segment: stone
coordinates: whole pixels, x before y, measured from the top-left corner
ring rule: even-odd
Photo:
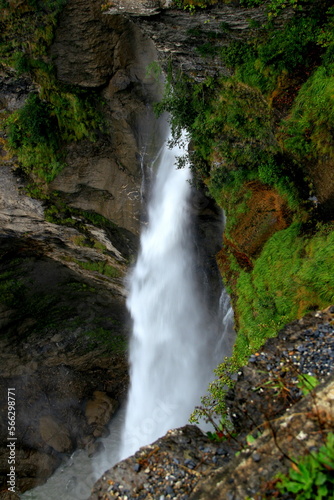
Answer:
[[[40,418],[39,423],[39,430],[42,438],[47,445],[51,447],[55,450],[62,453],[66,453],[71,449],[72,445],[71,440],[69,434],[67,430],[63,425],[58,422],[51,416],[47,415]]]
[[[96,426],[104,426],[108,424],[117,407],[116,402],[110,398],[107,394],[101,391],[95,391],[93,394],[93,399],[87,401],[86,405],[85,414],[88,424],[90,425],[94,424]]]

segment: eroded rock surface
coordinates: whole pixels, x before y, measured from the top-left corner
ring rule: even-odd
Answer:
[[[9,236],[0,238],[0,284],[1,290],[0,339],[1,413],[0,434],[2,444],[7,440],[7,388],[15,388],[16,398],[16,414],[17,490],[23,491],[45,481],[59,463],[64,455],[78,448],[86,448],[91,454],[94,450],[94,440],[105,433],[110,418],[125,395],[127,386],[126,336],[127,326],[122,280],[101,275],[93,271],[78,272],[60,261],[65,257],[66,263],[66,246],[57,237],[46,242],[27,237],[19,239]],[[6,481],[8,451],[3,444],[0,450],[1,480]],[[94,405],[94,418],[84,410],[95,400],[98,393],[100,403]],[[51,257],[53,253],[58,255],[58,260]]]
[[[95,211],[135,234],[139,233],[142,195],[141,191],[142,173],[149,165],[150,153],[156,151],[160,143],[162,131],[156,121],[152,109],[152,104],[161,93],[161,85],[148,71],[149,65],[158,58],[153,42],[136,26],[129,20],[121,16],[107,16],[102,13],[100,1],[69,0],[62,13],[51,50],[56,66],[58,79],[67,84],[96,89],[104,101],[103,112],[105,121],[106,131],[96,142],[82,141],[68,146],[66,157],[67,166],[57,178],[50,184],[50,190],[56,190],[70,206]]]
[[[157,49],[160,63],[166,72],[171,62],[176,71],[182,71],[198,81],[202,81],[209,76],[214,76],[218,73],[228,75],[230,73],[217,53],[213,50],[205,56],[200,49],[205,44],[218,47],[226,45],[232,40],[242,38],[251,34],[249,20],[261,22],[265,21],[265,14],[262,8],[251,9],[237,8],[224,4],[208,9],[200,9],[190,14],[186,11],[173,9],[171,5],[164,5],[157,16],[148,16],[139,12],[137,17],[132,15],[131,19],[138,25],[143,32],[153,40]],[[118,11],[126,12],[126,7],[121,0]],[[115,8],[110,12],[115,13]]]

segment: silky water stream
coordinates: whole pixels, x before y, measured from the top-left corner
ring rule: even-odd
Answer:
[[[188,165],[181,169],[176,168],[176,159],[184,154],[184,147],[177,145],[171,148],[165,146],[161,151],[157,162],[157,168],[148,204],[147,221],[142,230],[140,250],[137,261],[128,278],[129,291],[127,305],[133,321],[133,332],[130,347],[130,371],[131,383],[126,407],[112,421],[108,438],[103,439],[104,451],[90,459],[84,451],[78,451],[43,485],[23,495],[24,499],[47,500],[58,500],[60,495],[63,500],[83,500],[88,498],[93,483],[109,468],[119,460],[132,454],[140,447],[153,441],[170,429],[187,424],[190,414],[204,393],[213,377],[213,370],[219,361],[229,354],[233,329],[233,314],[226,291],[222,290],[215,311],[210,302],[207,283],[198,269],[198,256],[195,249],[202,244],[195,238],[196,212],[192,204],[191,172]]]

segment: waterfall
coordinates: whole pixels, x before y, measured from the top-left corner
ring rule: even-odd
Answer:
[[[175,158],[185,152],[177,146],[172,149],[162,147],[157,161],[158,166],[148,207],[147,222],[141,237],[141,248],[137,262],[129,278],[128,306],[133,320],[133,333],[130,349],[131,384],[125,418],[122,411],[115,416],[110,425],[110,435],[101,440],[104,449],[91,459],[85,451],[79,450],[73,454],[67,463],[62,464],[52,477],[44,484],[25,493],[22,497],[27,500],[57,500],[60,495],[63,500],[83,500],[87,498],[96,479],[119,460],[132,454],[141,446],[149,443],[161,436],[169,429],[185,425],[193,409],[199,402],[213,376],[213,370],[225,355],[229,355],[233,338],[233,313],[228,296],[224,289],[217,301],[208,296],[211,280],[204,276],[198,261],[205,253],[195,253],[201,243],[195,236],[194,226],[196,219],[191,201],[194,193],[190,184],[191,174],[188,166],[179,170],[175,168]],[[119,446],[119,433],[122,441]]]
[[[204,394],[211,379],[213,370],[225,353],[217,352],[221,340],[217,334],[217,321],[213,320],[206,307],[202,288],[196,275],[194,235],[192,230],[193,214],[191,203],[192,188],[190,184],[191,173],[188,165],[181,169],[175,167],[176,158],[184,153],[183,148],[177,145],[171,149],[163,147],[148,207],[148,222],[141,235],[141,246],[137,262],[129,278],[129,292],[127,303],[133,322],[133,332],[130,344],[130,370],[131,382],[122,439],[121,459],[131,455],[140,447],[153,441],[170,429],[186,424],[195,405],[200,403],[200,397]]]

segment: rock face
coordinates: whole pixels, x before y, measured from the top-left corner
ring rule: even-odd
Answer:
[[[136,251],[142,200],[146,190],[142,188],[143,177],[149,185],[150,158],[154,157],[164,132],[164,124],[153,119],[152,104],[162,92],[155,76],[147,76],[148,64],[159,59],[154,44],[133,21],[118,15],[112,16],[101,13],[100,1],[69,0],[62,14],[51,51],[59,79],[66,85],[74,85],[99,93],[104,102],[104,115],[107,132],[99,135],[95,143],[85,140],[66,146],[66,167],[49,186],[49,193],[57,192],[57,199],[81,211],[73,214],[62,225],[45,220],[45,203],[25,195],[25,181],[15,166],[15,158],[9,158],[1,148],[0,191],[0,285],[1,413],[6,412],[6,387],[15,387],[17,397],[17,489],[24,491],[44,482],[65,455],[78,447],[94,452],[94,440],[106,432],[106,425],[125,393],[127,385],[127,364],[124,346],[128,332],[124,282],[127,264]],[[194,213],[200,208],[198,236],[211,244],[197,259],[204,273],[211,271],[215,275],[214,255],[218,248],[222,228],[221,215],[201,194],[194,195]],[[28,77],[18,77],[8,69],[0,78],[0,103],[3,114],[21,108],[29,94],[37,90]],[[84,217],[82,210],[102,215],[111,222],[106,226],[94,225]],[[7,451],[3,446],[0,450],[1,487],[6,487]],[[2,418],[0,429],[1,443],[6,441],[6,425]],[[218,302],[221,283],[216,279],[213,301]],[[200,262],[208,259],[208,267]]]
[[[150,16],[159,13],[161,9],[168,8],[173,5],[173,0],[120,0],[110,1],[108,0],[104,5],[105,12],[108,14],[123,14],[137,16]]]
[[[2,236],[0,243],[0,284],[1,288],[0,337],[1,414],[5,414],[7,410],[7,387],[15,388],[16,398],[16,414],[17,490],[23,491],[45,481],[59,463],[63,455],[78,448],[86,448],[90,453],[94,451],[94,440],[106,432],[106,426],[119,401],[125,396],[127,384],[126,335],[126,316],[122,285],[119,279],[114,280],[82,269],[80,273],[61,262],[62,257],[66,261],[66,247],[62,241],[49,235],[48,242],[26,237],[21,239]],[[0,462],[1,478],[5,482],[8,456],[6,446],[0,448]],[[4,417],[0,424],[1,442],[5,443],[7,436],[7,423]],[[76,249],[69,247],[67,256]]]
[[[111,9],[106,11],[106,15],[119,13],[131,15],[131,20],[139,26],[142,31],[154,41],[158,54],[159,61],[166,72],[170,63],[176,71],[187,73],[196,80],[201,81],[210,76],[218,75],[218,73],[229,74],[228,69],[224,68],[220,57],[216,56],[213,51],[209,54],[210,64],[207,63],[207,58],[203,57],[197,47],[205,44],[221,46],[228,44],[230,40],[242,38],[250,33],[249,20],[262,22],[266,19],[263,8],[249,9],[235,8],[225,4],[221,4],[205,10],[201,9],[191,13],[182,10],[175,10],[171,2],[150,1],[134,2],[126,0],[119,0],[113,3]],[[131,7],[134,3],[139,5],[135,8]]]
[[[50,190],[57,190],[71,206],[97,212],[124,228],[138,235],[140,221],[142,169],[148,168],[146,153],[157,149],[160,139],[160,131],[156,124],[151,106],[161,92],[160,85],[152,76],[147,76],[147,69],[150,63],[158,58],[152,41],[143,35],[139,28],[130,21],[120,16],[106,16],[101,11],[101,2],[97,0],[88,2],[81,0],[70,0],[62,13],[51,52],[55,62],[58,79],[66,84],[97,89],[104,101],[104,112],[108,133],[93,143],[82,141],[68,147],[66,158],[67,168],[50,184]]]
[[[291,220],[291,214],[286,203],[276,190],[268,186],[257,181],[248,182],[246,186],[249,197],[247,201],[247,206],[243,213],[237,217],[237,222],[228,236],[224,234],[224,245],[217,255],[217,259],[222,270],[227,280],[233,279],[229,270],[228,257],[228,252],[232,253],[241,267],[247,269],[251,269],[253,265],[254,260],[260,253],[264,245],[269,238],[278,231],[288,227]]]
[[[271,427],[263,432],[253,445],[241,452],[240,456],[235,459],[226,467],[215,472],[195,488],[194,493],[189,497],[193,500],[205,499],[224,500],[229,497],[239,500],[258,494],[261,498],[266,498],[274,492],[272,479],[280,472],[286,473],[291,464],[290,457],[295,459],[320,448],[324,443],[324,435],[333,427],[334,409],[334,382],[332,377],[331,380],[317,389],[314,394],[310,395],[290,409],[283,418],[272,423]],[[321,419],[321,424],[319,429],[319,417],[322,413],[326,417]]]
[[[195,486],[202,474],[205,475],[214,466],[221,465],[228,461],[229,447],[220,447],[208,439],[197,427],[188,425],[182,428],[171,430],[162,438],[157,440],[151,445],[143,447],[134,455],[116,465],[101,478],[95,485],[90,499],[95,500],[106,498],[116,498],[121,494],[133,498],[183,498]],[[105,490],[108,483],[108,492]]]

